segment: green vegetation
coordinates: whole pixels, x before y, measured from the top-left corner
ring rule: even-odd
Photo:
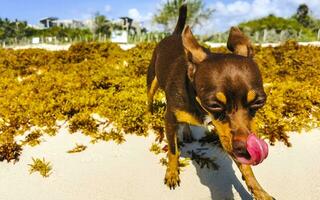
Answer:
[[[15,41],[16,42],[26,38],[39,37],[55,37],[59,40],[64,40],[64,38],[68,38],[73,40],[76,38],[86,38],[91,41],[93,36],[89,29],[70,28],[58,27],[60,26],[53,27],[46,29],[38,29],[31,27],[28,26],[26,21],[20,21],[18,20],[12,21],[8,19],[7,18],[3,19],[0,18],[0,41],[5,42]]]
[[[80,38],[85,38],[90,41],[91,40],[93,39],[93,36],[91,32],[88,28],[84,29],[76,28],[67,28],[61,27],[55,26],[57,27],[53,27],[46,29],[32,29],[32,33],[30,33],[29,38],[30,36],[35,37],[56,37],[57,39],[62,41],[63,40],[66,38],[73,40]],[[25,36],[28,37],[28,35]]]
[[[305,4],[301,4],[298,8],[296,14],[291,17],[295,19],[299,22],[299,23],[303,25],[304,27],[314,29],[319,29],[320,24],[320,20],[313,17],[309,15],[309,9],[307,5]]]
[[[111,29],[112,25],[109,20],[107,20],[106,16],[103,15],[98,12],[98,13],[95,14],[94,20],[95,28],[94,33],[97,34],[106,34],[109,38],[111,34]]]
[[[305,27],[301,24],[294,18],[290,18],[286,19],[281,17],[277,17],[273,15],[268,16],[260,19],[254,20],[248,22],[240,23],[239,26],[240,28],[252,36],[254,36],[254,33],[260,32],[261,34],[265,30],[273,30],[276,32],[275,33],[279,34],[283,31],[287,31],[290,36],[299,39],[299,41],[314,41],[318,39],[317,36],[318,31],[320,28],[320,24],[314,27],[315,28]]]
[[[3,40],[9,38],[16,38],[21,39],[22,37],[29,36],[33,33],[32,32],[33,29],[28,27],[26,21],[17,21],[19,20],[11,21],[6,18],[4,19],[0,18],[0,40]]]
[[[96,13],[94,17],[94,30],[90,30],[89,28],[73,28],[56,26],[44,29],[40,29],[28,26],[27,21],[22,21],[16,20],[12,21],[6,18],[4,19],[0,18],[0,41],[3,42],[10,43],[14,42],[14,43],[35,37],[45,38],[46,37],[53,37],[59,41],[65,41],[65,37],[69,40],[92,41],[97,38],[95,34],[100,35],[105,35],[109,38],[111,33],[111,29],[116,27],[116,25],[112,24],[105,16],[98,13]]]
[[[253,20],[246,22],[240,23],[239,26],[240,28],[247,29],[253,32],[259,31],[263,31],[265,29],[269,30],[274,29],[279,33],[283,30],[293,30],[298,31],[302,30],[306,31],[307,29],[295,19],[293,18],[286,19],[281,17],[273,16],[275,15],[269,15],[269,16],[254,20]]]
[[[35,172],[39,172],[41,176],[45,177],[49,177],[51,174],[52,166],[50,162],[45,161],[44,157],[42,160],[38,158],[32,158],[33,163],[28,165],[30,166],[30,170],[29,168],[30,175],[31,174]]]
[[[289,18],[284,18],[275,16],[271,14],[271,15],[258,19],[253,20],[246,22],[240,23],[238,26],[245,31],[253,36],[253,34],[257,32],[261,32],[264,30],[275,30],[276,33],[280,33],[282,31],[288,31],[288,34],[293,35],[301,41],[310,41],[317,40],[317,34],[320,28],[320,20],[313,17],[309,15],[309,7],[305,4],[301,4],[298,8],[296,14],[295,14]]]
[[[125,142],[124,134],[147,135],[150,128],[154,129],[160,141],[163,137],[163,115],[165,108],[164,95],[160,91],[155,97],[155,113],[151,116],[146,113],[146,72],[155,43],[141,44],[127,51],[121,50],[116,44],[108,43],[80,43],[72,46],[68,51],[61,51],[53,52],[37,49],[20,50],[0,49],[0,70],[2,75],[0,82],[0,160],[17,160],[23,148],[15,142],[15,137],[23,134],[34,126],[42,129],[26,137],[26,142],[20,145],[31,144],[33,140],[37,141],[42,134],[56,135],[59,128],[56,122],[62,120],[67,122],[71,133],[79,131],[86,135],[91,137],[93,142],[114,140],[118,143]],[[273,143],[277,140],[282,141],[289,145],[287,132],[320,127],[320,94],[319,81],[320,73],[319,66],[314,63],[320,63],[320,47],[299,46],[294,42],[289,42],[281,46],[274,48],[265,48],[257,47],[255,58],[259,65],[263,75],[268,98],[266,106],[257,113],[258,131]],[[92,114],[97,114],[108,119],[105,121],[97,121]],[[218,48],[211,51],[227,52],[226,48]],[[111,131],[100,127],[115,126]]]

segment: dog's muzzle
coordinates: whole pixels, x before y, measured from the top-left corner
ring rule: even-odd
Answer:
[[[268,147],[267,143],[263,140],[258,138],[255,134],[251,133],[247,138],[246,145],[247,152],[249,153],[250,157],[250,159],[237,155],[235,155],[236,158],[238,162],[239,162],[242,164],[253,165],[257,165],[261,163],[268,155]]]

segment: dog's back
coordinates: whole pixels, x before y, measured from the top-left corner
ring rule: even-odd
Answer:
[[[180,7],[179,12],[179,18],[177,24],[173,33],[169,36],[165,38],[158,44],[153,53],[152,59],[148,71],[147,78],[147,82],[148,90],[152,89],[159,86],[163,89],[166,88],[172,78],[179,79],[179,77],[175,77],[169,78],[173,74],[177,75],[178,74],[183,75],[186,69],[186,65],[184,49],[182,42],[181,34],[184,28],[186,22],[187,12],[187,8],[186,3]],[[181,72],[179,73],[175,71]]]

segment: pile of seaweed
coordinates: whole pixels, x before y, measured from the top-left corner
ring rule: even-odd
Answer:
[[[155,43],[147,43],[141,44],[125,52],[115,44],[109,43],[80,43],[74,45],[67,51],[49,51],[37,49],[18,50],[0,49],[0,156],[1,160],[16,160],[22,151],[21,145],[26,145],[45,134],[54,135],[58,133],[59,126],[57,121],[66,121],[71,134],[78,131],[91,137],[93,142],[114,140],[119,143],[124,142],[124,134],[147,135],[150,128],[154,129],[160,137],[163,133],[163,113],[165,109],[164,95],[160,92],[156,95],[154,116],[146,114],[146,73]],[[259,131],[273,143],[278,139],[289,146],[288,132],[306,130],[320,126],[320,112],[319,108],[320,100],[320,71],[319,67],[320,59],[320,48],[309,46],[300,46],[293,42],[288,42],[281,46],[273,48],[269,47],[265,48],[257,47],[255,59],[258,63],[262,72],[268,98],[266,106],[258,112],[257,117]],[[16,144],[15,137],[24,134],[28,132],[25,143]],[[116,128],[108,131],[102,128],[112,123]],[[226,49],[220,48],[211,50],[226,52]],[[97,115],[107,120],[97,120]]]

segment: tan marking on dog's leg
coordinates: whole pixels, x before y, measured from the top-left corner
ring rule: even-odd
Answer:
[[[242,174],[243,177],[249,189],[254,195],[257,200],[272,200],[272,197],[267,193],[264,190],[257,181],[254,175],[250,166],[251,165],[245,165],[238,163],[235,159],[232,154],[232,137],[231,130],[228,123],[224,123],[217,120],[212,121],[216,128],[221,144],[223,148],[234,160]]]
[[[176,110],[178,111],[174,111],[176,112],[174,113],[176,118],[178,122],[182,122],[187,123],[193,125],[201,125],[201,123],[199,119],[198,119],[193,115],[185,111],[180,110]]]
[[[253,101],[256,97],[256,92],[254,90],[250,90],[247,94],[247,103],[249,103]]]
[[[178,128],[178,124],[173,112],[167,110],[165,114],[165,126],[166,136],[168,143],[168,154],[167,152],[168,160],[168,164],[165,176],[164,182],[170,189],[174,189],[178,184],[178,187],[180,183],[179,172],[179,152],[177,138]]]
[[[148,112],[153,113],[153,98],[156,92],[159,87],[158,82],[156,77],[155,76],[154,80],[153,80],[149,90],[148,91],[147,95],[148,97]]]
[[[167,186],[171,189],[175,189],[176,186],[180,186],[180,182],[179,173],[180,173],[179,168],[179,152],[178,147],[177,138],[175,135],[174,139],[175,147],[174,155],[172,152],[171,145],[168,145],[168,154],[167,152],[168,160],[168,164],[165,176],[165,180],[164,181]]]
[[[217,92],[219,93],[216,93],[216,96],[218,100],[225,104],[227,103],[227,99],[225,95],[221,92]]]
[[[252,169],[250,165],[246,165],[238,163],[236,160],[234,160],[238,167],[246,184],[248,188],[253,194],[256,200],[271,200],[274,198],[268,194],[261,186],[256,179],[253,173]]]

